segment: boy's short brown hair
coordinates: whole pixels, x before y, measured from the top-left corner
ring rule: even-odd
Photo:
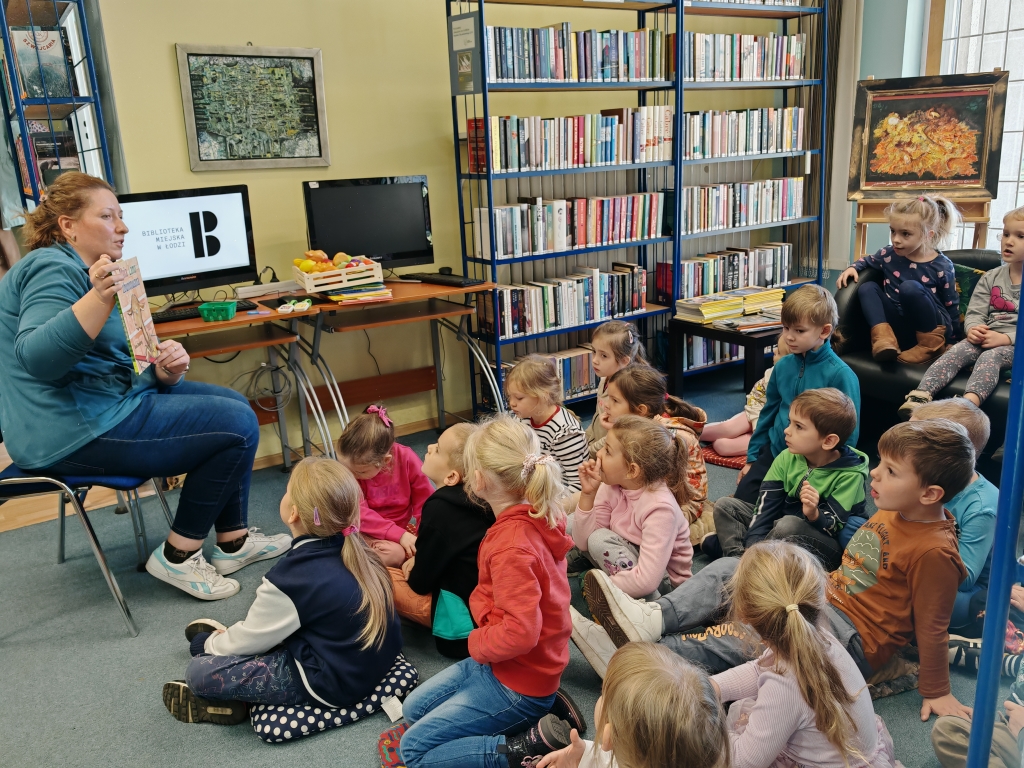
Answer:
[[[1024,221],[1024,206],[1021,206],[1010,211],[1004,215],[1004,221]]]
[[[528,396],[535,396],[547,401],[551,405],[560,405],[563,398],[563,392],[554,363],[549,359],[537,354],[531,354],[525,356],[516,362],[513,368],[506,375],[504,385],[506,397],[510,386],[515,385],[521,393]]]
[[[809,284],[803,286],[790,294],[784,301],[781,312],[782,323],[787,326],[802,322],[807,322],[818,328],[829,324],[834,332],[839,322],[837,305],[833,296],[824,286]]]
[[[966,430],[974,446],[976,456],[980,455],[988,441],[991,429],[989,417],[974,403],[964,398],[949,398],[918,405],[913,409],[912,418],[916,421],[938,419],[947,419],[963,426]]]
[[[456,442],[455,447],[448,453],[448,460],[449,468],[459,473],[460,476],[465,480],[466,472],[464,452],[467,440],[476,428],[476,424],[469,422],[461,422],[453,425],[446,430],[451,432]]]
[[[892,458],[910,465],[924,487],[934,485],[941,487],[944,492],[942,501],[946,502],[966,488],[974,474],[975,454],[973,445],[965,427],[948,419],[937,418],[898,424],[886,431],[879,440],[878,451],[880,456]]]
[[[790,407],[791,412],[795,410],[808,419],[822,437],[832,434],[838,435],[840,445],[845,444],[857,427],[857,413],[855,405],[849,397],[839,389],[829,387],[810,390],[800,393],[793,401]]]

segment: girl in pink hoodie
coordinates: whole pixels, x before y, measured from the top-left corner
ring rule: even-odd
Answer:
[[[662,588],[669,592],[690,577],[693,554],[688,523],[677,499],[693,493],[687,481],[687,453],[685,445],[659,423],[639,416],[628,415],[617,418],[596,458],[580,466],[581,495],[572,520],[572,536],[578,548],[597,566],[609,574],[614,584],[633,598],[655,599]]]
[[[405,560],[415,554],[416,535],[406,528],[413,517],[419,519],[424,502],[435,491],[421,469],[422,461],[412,449],[395,442],[394,426],[382,403],[370,407],[350,422],[338,440],[338,458],[355,476],[362,492],[360,504],[360,530],[366,541],[377,553],[386,566],[400,568]]]

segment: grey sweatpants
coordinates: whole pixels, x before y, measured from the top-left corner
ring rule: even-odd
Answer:
[[[838,541],[810,523],[802,516],[788,515],[777,520],[766,538],[770,540],[788,540],[809,551],[819,559],[826,570],[830,571],[839,567],[842,555],[842,548]],[[753,517],[755,506],[734,497],[722,497],[715,503],[714,512],[715,528],[724,557],[740,557],[745,550],[745,539]]]
[[[663,630],[660,642],[685,659],[704,668],[710,674],[716,674],[740,665],[757,657],[763,649],[752,636],[733,623],[720,623],[726,616],[730,607],[726,599],[725,586],[734,573],[740,558],[724,557],[707,566],[664,597],[656,601],[662,611]],[[829,605],[827,612],[832,633],[848,651],[866,679],[875,672],[866,661],[859,633],[844,613]]]
[[[601,528],[592,532],[587,541],[587,551],[582,553],[597,567],[611,575],[634,568],[638,563],[640,551],[637,546],[610,530]],[[660,588],[647,595],[633,595],[649,600],[657,599],[662,593],[670,591],[672,587],[666,571],[662,578]]]

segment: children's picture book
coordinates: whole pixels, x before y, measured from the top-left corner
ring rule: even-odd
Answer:
[[[67,32],[64,28],[46,27],[10,27],[11,41],[17,60],[17,70],[21,79],[21,89],[24,96],[30,98],[71,98],[79,95]]]
[[[117,294],[117,303],[133,360],[133,364],[136,374],[142,374],[159,356],[159,340],[156,333],[143,283],[141,272],[136,258],[121,259],[115,266],[121,269],[124,275],[124,280]]]

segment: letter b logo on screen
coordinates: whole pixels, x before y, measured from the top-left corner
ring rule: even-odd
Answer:
[[[190,212],[190,220],[195,258],[211,257],[219,253],[221,246],[220,240],[209,233],[215,230],[218,224],[217,216],[212,211]]]

